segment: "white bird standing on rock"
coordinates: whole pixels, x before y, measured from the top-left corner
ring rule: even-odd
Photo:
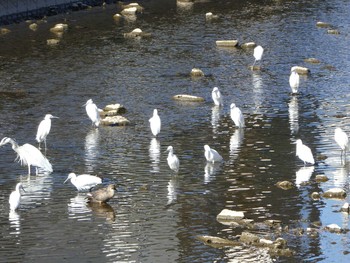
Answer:
[[[241,111],[238,107],[236,107],[235,103],[232,103],[230,106],[230,114],[231,118],[235,124],[238,128],[243,128],[245,125],[244,117]]]
[[[289,82],[292,92],[292,94],[294,94],[298,93],[299,83],[300,83],[300,79],[299,75],[293,67],[291,70],[290,78],[289,76]]]
[[[167,150],[169,153],[168,152],[167,162],[171,170],[175,171],[177,174],[179,170],[179,160],[177,156],[173,153],[173,148],[172,146],[168,146]]]
[[[212,98],[214,102],[215,105],[218,106],[223,106],[223,99],[221,94],[218,88],[216,87],[214,87],[212,91]]]
[[[95,186],[102,183],[102,178],[95,176],[87,174],[82,174],[77,176],[75,173],[69,173],[68,177],[67,178],[64,182],[65,183],[69,180],[71,180],[71,183],[76,187],[78,191],[87,191],[94,187]]]
[[[216,150],[211,148],[207,145],[204,146],[205,152],[205,154],[204,154],[207,161],[208,162],[214,163],[215,162],[220,162],[224,159],[222,157]]]
[[[82,106],[85,106],[86,110],[88,116],[92,122],[92,126],[93,124],[97,129],[100,123],[101,119],[98,107],[93,103],[92,99],[90,99]]]
[[[15,191],[12,191],[9,197],[9,199],[10,211],[14,211],[19,207],[20,203],[21,196],[20,189],[22,189],[24,191],[23,187],[21,183],[17,183],[16,186]]]
[[[343,153],[344,151],[344,157],[346,154],[346,152],[349,148],[349,140],[347,135],[341,128],[337,127],[335,130],[334,138],[336,142],[339,146],[341,149],[341,157]]]
[[[157,109],[154,109],[153,112],[153,116],[149,119],[151,131],[154,136],[156,136],[160,133],[161,127],[161,120],[158,114],[158,113]]]
[[[0,146],[2,146],[8,143],[12,144],[12,149],[17,153],[17,157],[16,160],[18,159],[22,166],[23,165],[28,165],[28,175],[30,175],[30,166],[35,166],[36,168],[36,174],[38,174],[38,168],[50,173],[53,171],[52,166],[46,157],[41,153],[39,149],[30,144],[25,144],[21,146],[18,145],[13,139],[6,137],[5,137],[0,141]]]
[[[307,146],[303,144],[301,139],[298,139],[296,142],[296,156],[298,156],[304,163],[305,166],[307,164],[305,163],[315,164],[314,158],[310,148]]]
[[[262,57],[264,50],[262,47],[263,46],[258,45],[260,46],[255,47],[254,50],[253,55],[255,59],[253,66],[253,68],[258,60],[259,62],[262,58]]]
[[[37,140],[39,144],[39,148],[40,150],[40,145],[44,140],[45,147],[45,151],[47,147],[46,144],[46,138],[50,131],[51,127],[51,119],[54,118],[59,118],[47,113],[44,118],[45,119],[41,121],[38,127],[37,133],[36,136],[36,140]]]

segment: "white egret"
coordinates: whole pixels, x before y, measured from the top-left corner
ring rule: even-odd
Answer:
[[[205,152],[205,157],[208,163],[209,162],[213,163],[216,162],[220,162],[224,159],[222,157],[216,150],[211,148],[207,145],[204,146]]]
[[[153,116],[149,119],[151,131],[154,136],[156,136],[160,133],[161,127],[161,120],[158,114],[158,113],[157,109],[154,109],[153,112]]]
[[[315,163],[314,158],[312,154],[311,149],[307,146],[303,144],[301,139],[298,139],[296,142],[296,156],[298,156],[304,163],[305,166],[307,162],[308,163],[313,164]]]
[[[98,189],[87,194],[88,203],[89,202],[105,203],[108,202],[115,194],[116,186],[113,184],[111,184],[106,187]]]
[[[173,153],[173,148],[172,146],[168,146],[167,150],[169,153],[168,152],[167,162],[171,170],[175,171],[177,174],[179,170],[179,160],[177,156]]]
[[[41,153],[39,149],[30,144],[25,144],[21,146],[18,145],[13,139],[6,137],[5,137],[0,141],[0,146],[2,146],[8,143],[12,144],[12,148],[17,154],[17,156],[16,161],[18,158],[21,165],[28,165],[28,173],[30,176],[30,166],[35,166],[36,168],[36,174],[38,174],[38,168],[50,173],[53,171],[52,166],[46,157]]]
[[[253,66],[253,68],[258,60],[259,62],[262,58],[262,57],[264,50],[262,47],[262,45],[261,47],[260,45],[256,47],[255,46],[253,55],[255,59]]]
[[[39,144],[39,148],[40,150],[40,145],[44,140],[45,148],[46,151],[46,138],[50,131],[51,127],[51,119],[54,118],[59,118],[47,113],[44,118],[45,119],[41,121],[38,127],[37,133],[36,136],[36,140],[37,140]]]
[[[341,156],[343,153],[344,151],[344,157],[346,154],[346,152],[349,148],[349,140],[347,135],[341,128],[337,127],[335,130],[334,138],[336,142],[339,146],[341,149]]]
[[[9,197],[9,199],[10,211],[14,211],[19,207],[20,203],[21,195],[20,190],[21,188],[24,192],[24,189],[21,183],[17,183],[16,186],[15,191],[12,191]]]
[[[218,106],[223,106],[223,99],[221,94],[218,88],[216,87],[214,87],[212,91],[212,98],[214,102],[215,105]]]
[[[299,75],[293,67],[291,70],[290,78],[289,76],[289,82],[292,92],[292,94],[294,94],[298,93],[298,91],[300,79]]]
[[[76,187],[78,191],[87,191],[94,187],[95,186],[102,183],[102,179],[99,177],[87,174],[82,174],[77,176],[75,173],[69,173],[68,177],[67,178],[64,182],[65,183],[69,180],[71,180],[71,183]]]
[[[241,111],[235,104],[236,103],[232,103],[230,106],[230,114],[231,118],[235,124],[238,128],[243,128],[245,125],[244,117]]]
[[[82,106],[85,106],[86,110],[88,116],[92,122],[92,125],[96,127],[96,128],[99,126],[101,119],[98,107],[93,103],[92,99],[90,99]]]

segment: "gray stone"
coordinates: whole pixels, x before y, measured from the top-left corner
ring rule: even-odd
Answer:
[[[204,102],[204,98],[196,96],[184,94],[181,94],[173,96],[173,99],[176,100],[182,101],[195,102]]]
[[[339,188],[333,188],[331,189],[330,189],[323,193],[323,197],[326,198],[333,198],[342,199],[346,197],[346,193],[343,189]]]
[[[238,40],[217,40],[216,43],[217,46],[220,47],[236,47],[238,44]]]
[[[125,126],[129,124],[130,123],[129,120],[122,116],[118,116],[120,115],[116,116],[108,116],[104,118],[101,120],[101,124],[107,126]]]

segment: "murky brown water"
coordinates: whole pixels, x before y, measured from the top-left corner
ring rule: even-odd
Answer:
[[[7,27],[13,32],[0,37],[0,90],[25,90],[25,96],[17,98],[0,95],[0,135],[16,139],[19,144],[30,143],[35,145],[36,127],[47,112],[61,117],[53,120],[48,140],[47,157],[53,165],[54,173],[44,176],[26,176],[26,168],[14,162],[15,154],[9,145],[0,148],[0,173],[1,227],[0,256],[2,262],[117,262],[227,262],[236,260],[269,261],[265,251],[236,248],[219,249],[204,245],[196,239],[197,234],[231,238],[242,231],[219,224],[215,218],[222,209],[243,210],[247,217],[259,222],[269,219],[281,220],[283,226],[307,228],[317,220],[324,226],[333,223],[349,229],[349,215],[337,212],[346,200],[311,200],[310,193],[339,186],[349,193],[349,163],[342,164],[333,137],[335,125],[349,133],[349,16],[349,1],[268,1],[262,5],[259,1],[205,1],[188,6],[176,5],[175,1],[154,1],[144,1],[145,12],[134,21],[116,24],[111,16],[119,10],[115,5],[50,18],[33,33],[25,23]],[[282,236],[296,253],[293,258],[277,258],[277,261],[348,262],[349,234],[335,234],[322,231],[317,238],[285,232]],[[104,177],[106,182],[117,182],[118,194],[104,207],[86,206],[83,194],[78,194],[71,184],[62,184],[71,171],[78,173],[93,173]],[[102,127],[93,130],[82,106],[91,97],[99,107],[112,103],[122,103],[129,110],[125,116],[133,123],[127,127]],[[252,50],[216,48],[215,41],[221,39],[237,39],[242,42],[254,41],[265,48],[261,71],[252,72],[248,67],[253,61]],[[310,147],[315,155],[328,157],[313,168],[305,168],[295,156],[295,141],[299,137]],[[290,68],[295,65],[309,66],[311,74],[301,79],[301,94],[291,97],[288,81]],[[9,214],[8,196],[19,180],[26,188],[18,213]],[[56,47],[46,46],[46,39],[54,37],[48,29],[65,18],[70,27]],[[243,132],[235,129],[229,115],[229,104],[234,101],[242,110],[246,119],[246,127]],[[205,163],[203,145],[208,144],[224,155],[225,163],[213,166]],[[175,177],[167,166],[165,149],[172,144],[181,162],[179,174]],[[156,107],[162,119],[162,130],[158,139],[153,139],[147,123]],[[172,95],[186,93],[204,97],[206,103],[180,103],[172,100]],[[154,35],[151,39],[132,40],[123,38],[123,34],[137,27]],[[225,97],[224,109],[213,108],[210,90],[217,85]],[[327,29],[315,27],[317,21],[329,22],[341,31],[340,35],[327,35]],[[298,186],[288,191],[277,188],[275,183],[283,180],[291,180]],[[207,76],[201,79],[190,79],[189,73],[193,67],[201,68]],[[205,14],[209,10],[221,17],[215,22],[205,22]],[[331,179],[325,183],[315,183],[316,174],[325,174]],[[303,60],[310,57],[319,58],[321,64],[307,64]]]

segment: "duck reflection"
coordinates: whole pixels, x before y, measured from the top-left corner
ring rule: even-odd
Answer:
[[[244,138],[244,129],[239,128],[241,129],[236,129],[234,133],[231,137],[230,140],[230,156],[232,156],[235,158],[237,158],[238,152],[239,154],[240,147]]]
[[[215,163],[207,162],[205,167],[204,170],[204,183],[206,184],[210,183],[218,172],[221,166],[221,164],[219,163]]]
[[[305,167],[301,167],[296,173],[296,178],[295,183],[297,187],[300,187],[302,183],[309,181],[310,177],[311,177],[313,172],[314,172],[314,166],[303,166]]]
[[[299,125],[298,120],[299,116],[298,105],[298,100],[297,96],[292,96],[292,97],[289,103],[288,102],[289,119],[291,134],[297,134],[299,129]]]
[[[85,141],[85,159],[87,170],[87,172],[92,173],[93,173],[96,160],[99,155],[98,140],[99,142],[99,129],[91,129],[86,136]]]
[[[109,222],[115,222],[116,217],[114,209],[108,204],[106,203],[101,203],[91,202],[86,204],[88,208],[92,211],[94,215],[98,217],[105,218]]]
[[[178,192],[177,193],[178,184],[178,180],[176,176],[174,176],[169,180],[167,188],[168,192],[167,197],[168,200],[167,205],[173,204],[177,200],[177,196]]]
[[[160,169],[159,170],[160,154],[160,143],[158,139],[154,138],[152,138],[150,143],[149,152],[149,153],[151,164],[152,169],[151,172],[158,173]]]
[[[213,129],[213,133],[217,133],[217,130],[219,126],[220,114],[220,106],[215,105],[215,106],[212,107],[211,124]]]

